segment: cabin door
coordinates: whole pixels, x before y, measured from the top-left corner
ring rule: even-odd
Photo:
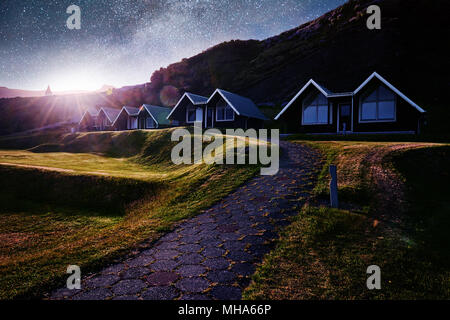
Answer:
[[[196,111],[196,120],[197,122],[201,122],[203,126],[203,109],[201,108],[197,108]]]
[[[338,114],[338,132],[346,132],[351,131],[351,105],[349,104],[341,104],[339,105]]]
[[[214,110],[212,108],[208,108],[207,110],[206,125],[207,128],[213,128],[214,124],[213,123],[213,114]]]

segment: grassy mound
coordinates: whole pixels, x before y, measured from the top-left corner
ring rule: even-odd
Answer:
[[[0,299],[40,296],[52,288],[65,286],[67,265],[80,265],[83,275],[101,269],[106,264],[138,247],[149,244],[173,228],[177,222],[195,215],[212,205],[254,175],[259,170],[256,166],[194,165],[174,165],[170,160],[170,151],[175,143],[170,141],[172,129],[149,131],[113,132],[17,136],[0,138],[0,182],[3,194],[0,198]]]
[[[315,191],[315,197],[299,214],[281,236],[275,250],[267,255],[255,274],[251,285],[243,295],[248,299],[448,299],[450,295],[450,237],[448,231],[450,224],[449,188],[450,146],[441,144],[346,141],[301,141],[322,151],[326,160]],[[340,206],[340,210],[330,209],[328,192],[329,178],[328,167],[331,163],[337,165]],[[371,265],[378,265],[381,269],[381,290],[368,290],[366,286],[366,268]]]
[[[42,170],[31,168],[17,168],[0,166],[0,203],[2,203],[1,211],[10,210],[37,210],[36,206],[56,206],[72,208],[95,210],[107,214],[124,214],[127,207],[134,202],[142,198],[155,196],[165,185],[161,182],[153,182],[94,175],[75,175],[62,172]]]

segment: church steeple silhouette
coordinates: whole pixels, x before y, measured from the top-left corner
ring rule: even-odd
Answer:
[[[51,90],[49,84],[45,93],[46,96],[52,96],[53,94]]]

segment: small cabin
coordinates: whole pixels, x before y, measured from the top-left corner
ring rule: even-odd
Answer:
[[[168,115],[170,114],[171,110],[170,108],[150,105],[144,103],[139,110],[137,118],[137,123],[138,129],[152,129],[165,128],[174,125],[173,121],[167,119]]]
[[[283,128],[289,133],[420,133],[425,111],[380,75],[375,72],[356,89],[349,92],[333,92],[312,79],[303,87],[275,118],[281,122]]]
[[[115,130],[121,131],[126,130],[133,130],[138,129],[138,118],[140,110],[139,108],[124,106],[121,110],[114,123]]]
[[[251,99],[220,89],[216,89],[212,95],[208,98],[190,93],[185,93],[169,114],[168,119],[176,120],[182,125],[192,125],[196,122],[201,122],[203,128],[240,128],[244,129],[253,128],[263,128],[266,118]]]
[[[116,119],[120,112],[120,111],[121,110],[112,108],[106,107],[101,107],[96,120],[96,125],[95,127],[97,131],[107,131],[114,130],[114,125],[113,125]]]
[[[88,108],[83,114],[79,122],[78,123],[78,130],[83,131],[96,131],[97,129],[97,119],[99,112],[99,110],[95,108]]]

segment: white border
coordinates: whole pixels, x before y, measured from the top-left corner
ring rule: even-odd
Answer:
[[[235,112],[237,115],[241,115],[240,114],[237,110],[231,103],[223,94],[221,89],[216,89],[215,91],[208,100],[207,103],[208,105],[210,102],[216,94],[217,93],[219,93],[221,96],[227,103]],[[228,119],[227,121],[229,121]]]
[[[375,77],[382,82],[390,89],[396,93],[396,94],[402,98],[412,106],[422,113],[423,113],[427,112],[411,100],[405,95],[396,88],[381,76],[377,73],[375,72],[368,78],[354,91],[354,95],[355,95],[361,90]]]
[[[315,86],[321,93],[323,93],[326,98],[330,97],[329,96],[325,90],[312,79],[310,79],[306,85],[295,95],[293,99],[290,100],[290,101],[283,109],[275,118],[274,120],[278,120],[281,115],[294,103],[297,99],[311,84]]]

